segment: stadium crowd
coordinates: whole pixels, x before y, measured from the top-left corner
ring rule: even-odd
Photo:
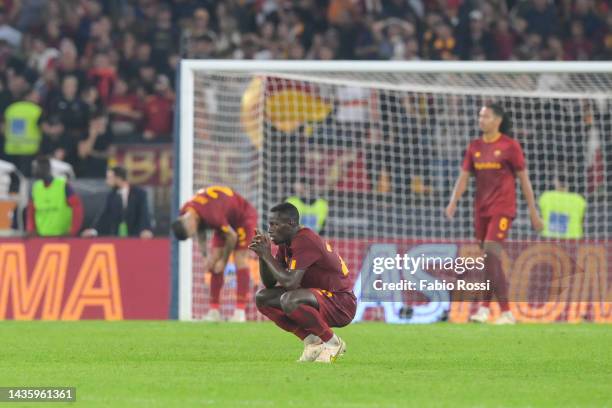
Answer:
[[[5,123],[7,114],[16,114],[10,107],[17,102],[28,102],[18,107],[17,115],[27,111],[32,117],[32,139],[27,146],[15,146],[3,126],[4,148],[1,153],[28,175],[31,159],[42,152],[74,165],[78,177],[104,177],[107,157],[113,144],[125,142],[169,141],[171,137],[174,99],[173,82],[179,58],[332,59],[463,60],[575,60],[612,58],[612,10],[606,0],[303,0],[299,1],[261,0],[255,1],[163,0],[0,0],[0,116]]]

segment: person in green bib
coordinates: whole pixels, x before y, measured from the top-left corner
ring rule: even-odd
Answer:
[[[74,191],[64,177],[52,177],[50,159],[46,157],[39,157],[34,161],[32,171],[35,181],[32,186],[31,196],[27,208],[26,232],[30,236],[50,237],[77,236],[82,224],[83,216],[82,204],[79,197]]]
[[[300,216],[300,224],[311,229],[319,234],[322,234],[328,214],[329,208],[327,200],[320,198],[306,198],[310,195],[304,184],[299,182],[295,184],[295,195],[288,197],[285,201],[296,207]]]
[[[555,181],[555,190],[547,191],[540,196],[538,203],[542,214],[544,225],[541,235],[545,237],[563,239],[579,239],[583,238],[583,221],[587,205],[586,200],[580,194],[569,192],[563,175],[559,175]]]

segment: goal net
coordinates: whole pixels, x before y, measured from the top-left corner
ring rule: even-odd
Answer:
[[[260,226],[265,228],[269,209],[294,194],[307,199],[322,198],[329,202],[329,214],[322,234],[339,250],[351,270],[356,275],[369,267],[364,262],[372,248],[388,243],[401,254],[419,243],[454,242],[463,253],[473,252],[473,184],[464,195],[453,220],[446,220],[444,213],[468,143],[478,136],[478,110],[488,101],[500,102],[514,123],[511,134],[522,145],[536,199],[562,182],[569,190],[582,196],[586,203],[582,239],[569,241],[554,237],[544,240],[564,246],[563,253],[529,254],[534,242],[545,242],[531,228],[525,201],[517,183],[517,214],[509,233],[509,242],[519,243],[509,253],[508,262],[540,263],[546,266],[530,274],[528,291],[551,284],[548,275],[570,270],[556,264],[569,258],[574,278],[578,270],[582,289],[573,289],[574,297],[557,297],[557,301],[581,302],[571,316],[567,309],[558,313],[556,320],[591,319],[597,306],[607,314],[610,258],[606,246],[612,234],[612,65],[607,63],[423,63],[224,61],[185,61],[181,62],[179,131],[177,141],[179,154],[178,201],[184,202],[203,186],[222,184],[234,188],[258,208]],[[188,320],[201,318],[208,308],[208,282],[199,253],[191,243],[178,246],[179,318]],[[235,298],[235,279],[230,265],[222,295],[222,313],[227,316],[233,309]],[[546,305],[525,313],[524,319],[538,320]],[[250,320],[258,317],[253,305],[247,310]],[[583,280],[596,280],[598,285],[585,286]],[[253,259],[254,279],[257,265]]]

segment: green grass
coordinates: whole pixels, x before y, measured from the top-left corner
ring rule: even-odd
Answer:
[[[158,322],[22,322],[4,321],[0,329],[0,386],[76,386],[77,404],[51,404],[51,406],[118,407],[194,407],[198,406],[325,407],[452,407],[465,406],[488,407],[535,407],[612,406],[612,325],[520,325],[509,327],[440,324],[414,326],[410,325],[360,324],[337,330],[348,344],[347,354],[334,365],[300,364],[294,362],[301,352],[301,344],[292,336],[267,323],[210,325],[201,323]],[[48,405],[20,403],[18,407]]]

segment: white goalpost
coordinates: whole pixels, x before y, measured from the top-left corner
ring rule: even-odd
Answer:
[[[326,198],[331,210],[323,234],[339,248],[354,274],[359,271],[366,246],[385,242],[467,240],[472,238],[471,192],[466,193],[454,221],[444,220],[443,213],[468,142],[478,136],[477,112],[484,102],[495,101],[503,105],[513,122],[512,136],[522,143],[536,197],[553,187],[556,180],[563,179],[571,190],[585,197],[588,207],[584,222],[584,239],[605,242],[612,236],[612,74],[612,62],[421,62],[182,60],[180,66],[178,129],[176,136],[178,171],[174,179],[177,203],[184,203],[201,187],[216,184],[229,185],[254,204],[258,211],[260,228],[265,225],[268,209],[299,190],[309,198]],[[197,320],[207,311],[208,288],[201,257],[191,241],[179,243],[174,273],[178,280],[178,319]],[[523,196],[518,194],[518,211],[509,239],[526,241],[538,238],[530,229]],[[230,270],[222,295],[222,312],[227,315],[232,309],[235,289]],[[251,306],[250,318],[256,317]]]

